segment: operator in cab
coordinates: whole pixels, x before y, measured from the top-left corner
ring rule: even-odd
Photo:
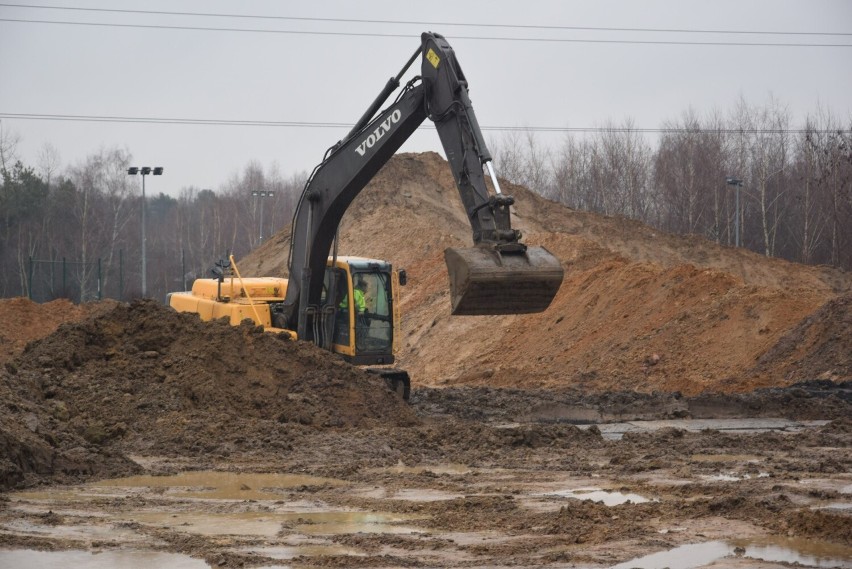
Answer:
[[[354,304],[357,316],[365,313],[366,309],[366,299],[365,297],[367,289],[367,285],[366,281],[362,279],[358,279],[356,282],[353,294],[354,298]],[[348,310],[348,295],[345,295],[338,307],[343,310]]]

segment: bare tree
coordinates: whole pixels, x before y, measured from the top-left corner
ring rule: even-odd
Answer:
[[[783,177],[788,161],[789,136],[787,132],[789,128],[789,111],[771,97],[767,106],[754,112],[754,130],[750,151],[750,157],[752,165],[752,181],[758,202],[761,225],[764,254],[768,257],[774,256],[776,235],[780,217],[783,213],[779,208],[779,200],[784,195]]]
[[[2,120],[0,120],[0,171],[8,171],[18,159],[17,153],[17,149],[21,139],[19,134],[4,127]]]

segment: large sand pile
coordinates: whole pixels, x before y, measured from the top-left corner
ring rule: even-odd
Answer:
[[[852,373],[847,355],[852,351],[852,337],[831,327],[839,312],[849,317],[848,302],[834,306],[836,295],[852,291],[852,275],[826,267],[812,267],[764,257],[745,250],[723,247],[699,237],[670,235],[633,221],[575,211],[542,198],[522,187],[505,184],[503,191],[516,196],[515,226],[524,231],[526,243],[545,246],[563,262],[567,277],[549,310],[537,315],[490,317],[451,317],[443,249],[471,245],[470,231],[448,165],[435,153],[399,155],[393,158],[354,202],[342,224],[340,253],[387,259],[408,271],[410,285],[402,291],[403,345],[398,362],[411,373],[414,386],[462,384],[522,387],[578,387],[589,390],[615,389],[680,391],[689,395],[707,390],[732,392],[817,378],[848,379]],[[243,275],[285,275],[290,231],[286,229],[238,263]],[[808,327],[808,344],[800,349],[788,348],[793,330]]]

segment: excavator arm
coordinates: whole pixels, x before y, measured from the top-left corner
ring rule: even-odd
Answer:
[[[435,123],[472,228],[474,247],[470,249],[448,249],[445,253],[449,274],[454,314],[500,314],[538,312],[547,307],[561,284],[563,274],[560,262],[542,248],[526,246],[520,242],[520,232],[511,228],[510,209],[514,198],[502,194],[491,166],[491,158],[469,100],[466,80],[449,44],[439,34],[423,33],[420,47],[396,76],[390,79],[385,88],[346,137],[330,149],[307,182],[294,215],[291,238],[288,288],[281,315],[287,328],[296,329],[300,338],[310,339],[312,327],[319,317],[325,267],[343,215],[359,193],[427,117]],[[391,105],[376,113],[399,84],[399,79],[421,55],[421,75],[409,82]],[[497,194],[489,197],[483,174],[484,166],[490,172]]]

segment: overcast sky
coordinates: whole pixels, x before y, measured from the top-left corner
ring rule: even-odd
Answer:
[[[446,35],[468,77],[473,104],[482,127],[590,127],[632,119],[637,128],[656,128],[691,107],[698,113],[732,110],[740,98],[760,106],[772,96],[789,108],[797,125],[820,105],[848,123],[852,110],[852,8],[850,0],[645,0],[516,0],[348,1],[97,0],[20,2],[29,6],[58,6],[131,11],[115,12],[23,8],[0,1],[0,117],[4,130],[20,135],[19,155],[27,164],[36,165],[38,152],[48,143],[58,149],[63,166],[73,165],[100,148],[127,147],[136,165],[164,166],[165,176],[147,181],[148,191],[177,195],[184,186],[217,189],[253,159],[268,169],[275,165],[284,176],[312,170],[327,148],[348,131],[364,110],[419,45],[419,33],[428,30]],[[12,114],[313,123],[312,127],[232,126],[13,119]],[[428,120],[401,150],[405,151],[441,150],[438,137]],[[709,43],[812,44],[808,47],[715,45]],[[557,144],[564,134],[540,134],[542,143]],[[35,23],[31,21],[117,24],[108,26]],[[687,32],[630,31],[626,28],[691,30]],[[188,12],[194,15],[143,14],[132,11]],[[501,131],[486,130],[486,140],[499,140]],[[208,14],[262,16],[266,18],[216,17]],[[764,33],[697,33],[703,30]],[[569,28],[620,28],[607,31]],[[327,19],[368,20],[342,22]]]

